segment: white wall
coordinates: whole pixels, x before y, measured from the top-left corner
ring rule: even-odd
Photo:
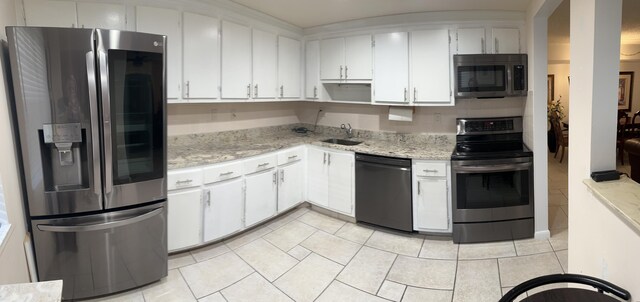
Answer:
[[[20,184],[20,176],[15,158],[16,151],[13,142],[13,136],[10,118],[5,82],[5,72],[0,74],[0,136],[4,142],[0,146],[0,154],[4,154],[0,160],[0,173],[3,184],[9,222],[13,225],[2,248],[0,248],[0,284],[28,282],[29,278],[23,246],[23,242],[26,232]],[[13,0],[0,0],[0,38],[6,40],[4,27],[16,24],[16,14]]]

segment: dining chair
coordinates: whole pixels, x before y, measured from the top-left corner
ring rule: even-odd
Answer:
[[[551,111],[551,122],[556,139],[556,151],[554,157],[555,158],[557,157],[558,151],[562,148],[560,160],[561,164],[563,159],[565,150],[568,146],[569,136],[568,138],[568,133],[564,132],[560,124],[560,120],[556,112]]]
[[[618,156],[620,160],[621,165],[624,165],[624,144],[626,140],[630,138],[628,128],[629,121],[629,117],[623,112],[619,111],[618,114],[617,137],[617,141],[616,145],[618,152]]]
[[[630,170],[630,178],[636,182],[640,183],[640,138],[632,138],[625,141],[624,148],[627,153],[629,158]]]
[[[635,138],[640,137],[640,110],[634,113],[631,119],[630,124],[630,137],[631,137]]]

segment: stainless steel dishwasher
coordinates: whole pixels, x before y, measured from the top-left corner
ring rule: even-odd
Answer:
[[[405,159],[363,154],[356,154],[355,158],[356,164],[355,172],[356,194],[356,220],[399,230],[408,231],[413,231],[412,214],[412,201],[411,160]]]

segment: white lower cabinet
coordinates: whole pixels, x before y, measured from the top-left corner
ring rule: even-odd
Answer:
[[[320,206],[328,207],[329,192],[328,189],[328,180],[327,152],[325,150],[317,148],[309,147],[307,154],[307,173],[308,185],[307,192],[308,200]]]
[[[298,161],[279,167],[278,172],[278,212],[283,212],[304,201],[304,166],[303,161],[299,160]]]
[[[423,161],[413,161],[412,174],[413,172],[413,212],[414,230],[419,231],[438,233],[451,233],[451,210],[450,183],[449,162]]]
[[[204,242],[212,241],[228,235],[240,230],[244,227],[243,218],[244,218],[243,205],[244,196],[243,193],[243,180],[241,176],[234,179],[214,183],[205,187],[204,210],[204,219],[203,223],[204,231]]]
[[[277,208],[277,171],[274,169],[270,169],[263,171],[248,175],[245,176],[245,222],[246,226],[250,226],[276,214]]]
[[[169,252],[182,249],[200,244],[202,237],[202,190],[198,186],[197,188],[181,190],[168,193],[168,248]]]
[[[331,210],[339,212],[353,217],[354,209],[354,168],[355,158],[353,152],[330,151],[323,149],[309,146],[307,155],[308,161],[307,171],[308,175],[308,200],[313,203]]]

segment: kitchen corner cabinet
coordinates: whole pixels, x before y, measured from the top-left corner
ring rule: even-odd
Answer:
[[[407,32],[395,32],[393,33],[379,34],[374,36],[375,45],[374,48],[374,101],[388,103],[409,103],[409,37]]]
[[[331,151],[315,147],[309,147],[307,155],[308,191],[308,200],[313,203],[326,208],[346,215],[353,216],[354,210],[354,168],[355,158],[353,152],[349,152]]]
[[[451,209],[450,184],[450,163],[447,161],[416,161],[414,160],[412,164],[413,184],[413,216],[414,230],[418,231],[434,233],[451,233]]]
[[[223,237],[238,231],[244,227],[243,218],[244,218],[243,205],[243,180],[239,175],[234,178],[229,180],[222,180],[206,186],[204,193],[204,219],[203,223],[204,233],[203,231],[204,242],[209,242]]]
[[[183,34],[184,38],[183,49],[184,56],[183,61],[183,69],[184,73],[183,78],[184,85],[183,94],[183,98],[198,102],[197,99],[218,99],[219,75],[219,20],[214,18],[202,15],[184,12],[183,15]]]
[[[36,0],[24,0],[23,4],[24,6],[25,20],[27,26],[39,26],[62,27],[78,27],[77,22],[77,16],[76,3],[71,1]]]
[[[278,52],[277,35],[274,33],[253,29],[252,32],[252,68],[253,72],[251,92],[250,96],[254,99],[263,99],[261,98],[274,99],[278,95],[276,91],[277,84],[277,66]]]
[[[170,99],[180,99],[182,85],[182,70],[181,66],[182,58],[182,40],[181,17],[178,11],[169,9],[140,6],[136,6],[136,31],[162,35],[167,35],[167,80],[167,97]],[[168,102],[176,102],[171,100]]]
[[[224,99],[246,99],[250,98],[251,88],[251,73],[252,63],[251,50],[252,45],[251,36],[251,28],[228,21],[222,21],[221,52],[221,97]]]
[[[183,169],[171,171],[167,174],[168,182],[168,215],[167,219],[168,223],[167,229],[168,237],[168,251],[180,250],[200,244],[202,237],[202,192],[201,188],[202,180],[202,171],[198,168],[192,169]]]
[[[307,41],[305,49],[305,60],[306,64],[305,73],[305,99],[319,99],[320,83],[320,46],[319,41],[315,40],[313,41]]]
[[[277,210],[277,171],[272,168],[266,170],[245,176],[245,224],[248,227],[266,219],[276,214]]]
[[[476,27],[472,28],[458,28],[456,34],[456,54],[478,54],[491,53],[495,54],[506,53],[521,53],[520,40],[520,30],[516,28],[484,27]]]
[[[101,28],[119,30],[126,30],[125,6],[121,4],[99,3],[81,2],[77,2],[78,27],[85,28]]]
[[[361,35],[356,36],[328,39],[320,41],[320,72],[322,80],[344,81],[355,80],[371,80],[372,76],[372,46],[371,35]]]
[[[300,41],[286,37],[279,36],[278,39],[278,80],[279,98],[301,98],[301,79],[300,75],[301,67],[301,45]]]

